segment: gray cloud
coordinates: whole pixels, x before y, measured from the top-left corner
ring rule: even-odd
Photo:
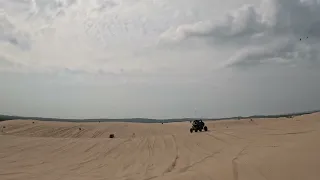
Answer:
[[[225,65],[226,67],[245,66],[258,65],[266,63],[289,64],[296,64],[302,61],[306,63],[316,63],[320,56],[317,49],[312,46],[305,43],[298,43],[294,40],[285,40],[281,41],[279,40],[275,43],[262,46],[254,47],[246,47],[240,50],[234,55],[226,61]]]
[[[11,55],[0,54],[0,71],[7,72],[16,71],[14,70],[19,69],[25,66],[21,63],[15,60],[14,57],[10,56]]]
[[[320,33],[313,33],[319,28],[320,16],[320,2],[316,0],[269,0],[262,4],[267,6],[265,7],[272,7],[272,10],[264,10],[263,14],[268,21],[270,30],[276,33],[283,33],[285,34],[289,33],[293,33],[299,36],[304,36],[319,37]]]
[[[9,67],[14,65],[15,64],[11,61],[7,60],[7,58],[3,56],[0,56],[0,67],[4,68]]]
[[[238,9],[225,15],[225,16],[220,22],[212,21],[199,22],[192,24],[181,25],[174,29],[169,30],[163,34],[164,37],[173,36],[177,36],[181,37],[180,40],[195,37],[209,37],[220,38],[224,37],[232,38],[239,36],[248,38],[259,33],[294,33],[301,35],[319,36],[320,34],[317,30],[320,28],[320,1],[308,0],[303,1],[295,0],[268,0],[261,3],[262,8],[258,8],[252,5],[245,5]]]
[[[256,7],[252,5],[246,5],[234,11],[227,14],[220,22],[214,21],[196,22],[198,23],[181,25],[176,28],[172,28],[162,34],[161,40],[172,42],[179,42],[196,38],[204,40],[215,47],[227,43],[236,47],[235,53],[224,63],[227,67],[256,65],[266,63],[290,62],[295,63],[300,62],[297,60],[304,60],[310,62],[315,62],[319,60],[319,55],[316,51],[320,46],[318,42],[320,35],[320,1],[312,0],[269,0],[262,2],[260,7]]]
[[[162,34],[161,38],[169,40],[176,40],[180,41],[185,39],[198,37],[199,38],[213,38],[218,40],[220,39],[233,41],[237,37],[247,38],[255,34],[263,32],[266,28],[267,25],[262,21],[261,16],[253,5],[246,5],[233,12],[227,14],[222,20],[218,21],[201,21],[193,24],[189,24],[181,25],[174,29],[170,29]]]
[[[29,36],[27,33],[19,31],[14,25],[13,22],[12,24],[4,12],[3,14],[0,14],[0,42],[3,42],[8,43],[21,49],[21,50],[25,50],[30,49],[31,45]]]

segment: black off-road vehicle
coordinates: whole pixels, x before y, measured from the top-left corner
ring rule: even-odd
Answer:
[[[208,131],[207,125],[206,127],[205,124],[202,120],[194,120],[192,123],[192,127],[190,129],[190,133],[193,133],[193,131],[197,132],[200,131],[205,130],[203,131]]]

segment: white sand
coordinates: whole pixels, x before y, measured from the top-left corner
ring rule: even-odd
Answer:
[[[273,119],[254,119],[252,123],[248,120],[235,120],[211,122],[206,122],[210,131],[190,134],[189,129],[191,125],[189,122],[183,123],[157,124],[113,123],[75,123],[30,121],[22,120],[0,122],[0,180],[7,180],[146,180],[259,180],[320,180],[320,114],[315,113],[289,119],[285,118]],[[109,133],[115,133],[116,139],[108,139]]]

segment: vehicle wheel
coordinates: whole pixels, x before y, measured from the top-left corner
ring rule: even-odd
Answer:
[[[193,133],[193,129],[191,127],[190,129],[190,133]]]
[[[204,128],[205,131],[208,131],[208,129],[206,125]]]
[[[198,132],[197,128],[195,131],[196,132]]]
[[[202,129],[199,129],[200,132],[202,132]]]

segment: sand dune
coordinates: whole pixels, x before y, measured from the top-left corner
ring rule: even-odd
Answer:
[[[193,133],[189,132],[190,123],[149,124],[127,123],[84,123],[50,122],[19,120],[0,122],[0,180],[59,180],[168,180],[189,180],[193,179],[212,180],[297,180],[318,180],[320,176],[320,140],[320,114],[315,113],[290,119],[284,118],[270,119],[237,120],[206,122],[210,132]],[[116,138],[108,139],[109,133],[114,133]]]

